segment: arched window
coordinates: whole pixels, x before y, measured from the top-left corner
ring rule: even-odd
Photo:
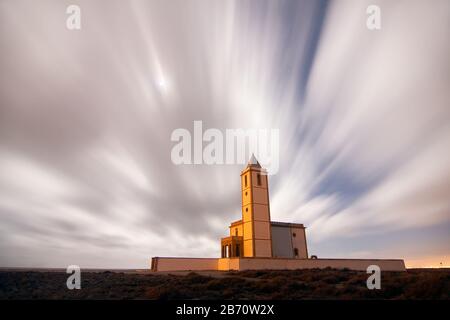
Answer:
[[[294,256],[297,257],[298,257],[299,253],[298,248],[294,248]]]

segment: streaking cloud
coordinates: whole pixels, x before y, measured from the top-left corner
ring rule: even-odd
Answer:
[[[84,267],[148,267],[148,257],[160,255],[218,256],[222,226],[239,213],[239,165],[174,165],[170,158],[174,143],[169,139],[174,129],[192,127],[193,122],[200,119],[207,128],[228,129],[270,128],[280,129],[279,172],[270,178],[272,218],[306,224],[311,255],[350,257],[357,256],[402,257],[416,261],[442,259],[450,255],[450,139],[449,1],[441,0],[430,5],[426,0],[380,1],[382,29],[369,31],[366,26],[368,1],[127,1],[77,1],[82,13],[81,30],[66,29],[66,4],[56,0],[36,1],[4,1],[0,3],[0,182],[0,266],[64,267],[73,263]]]

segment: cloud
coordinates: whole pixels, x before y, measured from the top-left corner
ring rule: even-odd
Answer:
[[[381,32],[372,32],[364,28],[365,18],[363,13],[369,2],[335,1],[329,7],[306,91],[306,99],[300,114],[297,130],[301,135],[289,147],[294,151],[284,165],[290,166],[280,175],[272,203],[272,215],[279,219],[305,222],[309,226],[308,235],[313,249],[327,251],[327,241],[341,243],[348,256],[353,256],[351,246],[342,238],[356,238],[369,248],[374,246],[367,239],[371,234],[379,235],[409,229],[413,235],[417,229],[449,223],[450,219],[449,184],[449,165],[445,162],[449,155],[449,122],[450,116],[448,87],[449,81],[449,62],[445,57],[449,52],[446,27],[448,19],[448,4],[441,2],[430,8],[424,1],[415,1],[393,6],[387,2],[381,2],[382,28]],[[407,243],[398,249],[397,256],[405,256]],[[450,248],[436,241],[434,250],[445,248],[448,252]]]
[[[430,7],[425,1],[382,2],[382,29],[373,33],[365,28],[367,2],[335,1],[158,1],[108,2],[107,9],[102,1],[79,1],[82,14],[82,30],[70,31],[65,28],[65,3],[49,0],[38,3],[31,1],[1,1],[0,6],[0,70],[0,266],[61,266],[75,264],[92,267],[146,267],[151,256],[218,256],[218,239],[226,234],[229,222],[240,218],[239,174],[242,166],[174,166],[170,160],[172,131],[178,128],[192,129],[194,120],[202,120],[205,128],[280,129],[280,171],[270,178],[271,214],[274,220],[306,223],[312,250],[325,253],[331,238],[337,245],[344,234],[365,243],[365,235],[431,226],[449,222],[448,148],[449,122],[448,2],[439,0]],[[362,249],[341,242],[349,257],[359,252],[371,253],[371,243]]]

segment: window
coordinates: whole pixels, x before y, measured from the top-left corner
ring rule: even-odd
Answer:
[[[248,212],[248,208],[246,208],[245,211]]]
[[[257,183],[259,187],[261,184],[261,176],[258,172],[257,177]]]
[[[245,196],[247,196],[248,192],[245,192]]]
[[[245,184],[244,182],[246,188],[247,186],[247,175],[245,175],[244,178]]]
[[[295,232],[291,235],[294,237],[296,237],[296,233]]]
[[[235,236],[238,236],[238,228],[236,228],[235,231]]]
[[[298,257],[299,253],[298,248],[294,248],[294,256],[297,257]]]

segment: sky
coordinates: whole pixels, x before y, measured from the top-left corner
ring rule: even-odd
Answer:
[[[0,267],[64,267],[75,264],[85,268],[148,268],[151,256],[219,257],[221,237],[227,236],[229,223],[240,218],[240,173],[244,165],[175,165],[171,160],[171,132],[182,127],[192,132],[194,121],[202,121],[204,128],[231,129],[279,129],[279,171],[269,177],[272,220],[305,224],[309,253],[321,257],[344,258],[403,258],[408,267],[450,266],[450,50],[449,41],[450,1],[440,0],[367,1],[363,0],[299,1],[196,1],[0,0]],[[81,30],[68,30],[66,8],[73,3],[81,8]],[[381,30],[368,30],[366,8],[373,3],[381,8]]]

